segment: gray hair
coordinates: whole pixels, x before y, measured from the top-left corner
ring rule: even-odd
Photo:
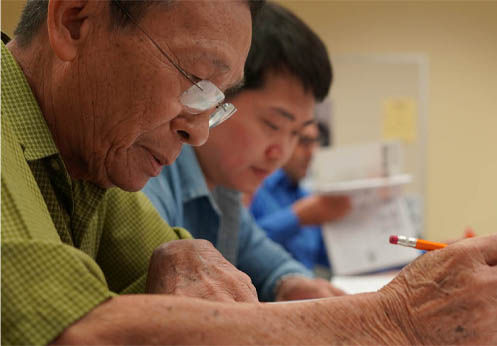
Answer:
[[[14,32],[14,34],[21,47],[29,45],[33,38],[38,32],[45,21],[47,17],[48,5],[49,0],[27,0],[27,3],[22,12],[20,20]],[[109,0],[111,24],[114,28],[121,28],[125,27],[131,23],[130,19],[126,14],[126,12],[132,15],[139,22],[146,10],[153,6],[163,6],[168,7],[176,0]],[[264,4],[266,0],[247,0],[251,13],[253,19],[258,11]]]

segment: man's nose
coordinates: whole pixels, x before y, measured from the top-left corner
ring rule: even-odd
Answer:
[[[273,162],[282,160],[282,159],[285,155],[286,150],[284,148],[281,144],[272,144],[266,148],[265,155],[266,153],[266,158]]]
[[[207,141],[209,134],[209,112],[205,112],[200,114],[179,116],[172,121],[171,126],[174,132],[179,136],[180,140],[187,144],[194,146],[199,146],[203,144]]]

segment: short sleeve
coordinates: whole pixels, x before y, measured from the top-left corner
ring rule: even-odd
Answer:
[[[26,165],[19,147],[12,146],[13,138],[11,133],[4,131],[6,126],[2,123],[1,231],[1,291],[2,301],[1,308],[2,344],[47,344],[60,334],[63,330],[83,316],[92,309],[114,295],[108,289],[104,275],[94,260],[83,252],[61,242],[35,181]]]
[[[104,229],[97,257],[97,261],[105,274],[109,286],[112,291],[120,293],[144,293],[144,286],[150,258],[154,250],[160,245],[171,240],[186,239],[192,238],[189,232],[181,228],[169,226],[160,216],[148,199],[140,192],[126,192],[114,187],[107,195]]]
[[[18,240],[11,239],[2,241],[2,255],[1,259],[2,273],[2,283],[1,287],[2,301],[1,313],[2,317],[2,344],[47,344],[55,338],[67,327],[82,317],[91,310],[113,295],[109,290],[102,272],[96,263],[89,257],[82,252],[70,246],[60,243],[47,242],[36,240]]]

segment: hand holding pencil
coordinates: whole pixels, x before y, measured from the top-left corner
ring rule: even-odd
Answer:
[[[440,251],[429,251],[405,267],[393,281],[379,291],[385,296],[388,316],[403,330],[415,329],[408,337],[410,344],[455,344],[484,345],[497,344],[497,234],[468,239],[454,243]],[[429,250],[443,247],[447,244],[430,242],[402,236],[392,236],[391,241],[396,244]]]

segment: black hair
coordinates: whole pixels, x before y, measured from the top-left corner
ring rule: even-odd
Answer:
[[[14,32],[16,38],[21,46],[27,46],[40,29],[47,17],[48,5],[49,0],[27,0],[27,3],[22,12],[20,20]],[[130,19],[125,13],[130,13],[138,22],[148,8],[155,6],[169,6],[176,0],[109,0],[110,4],[110,10],[111,22],[114,27],[124,27],[130,24]],[[251,13],[253,20],[259,10],[263,7],[265,0],[247,0]]]
[[[251,48],[245,66],[245,84],[238,92],[248,89],[258,89],[263,87],[268,73],[289,73],[297,78],[302,84],[305,91],[311,91],[317,101],[322,101],[328,94],[332,80],[332,66],[325,45],[320,39],[306,24],[287,9],[275,3],[267,2],[259,12],[253,23]]]
[[[319,135],[318,136],[319,145],[322,147],[328,147],[332,145],[332,140],[333,138],[328,125],[321,121],[316,121],[316,125],[318,130]]]

